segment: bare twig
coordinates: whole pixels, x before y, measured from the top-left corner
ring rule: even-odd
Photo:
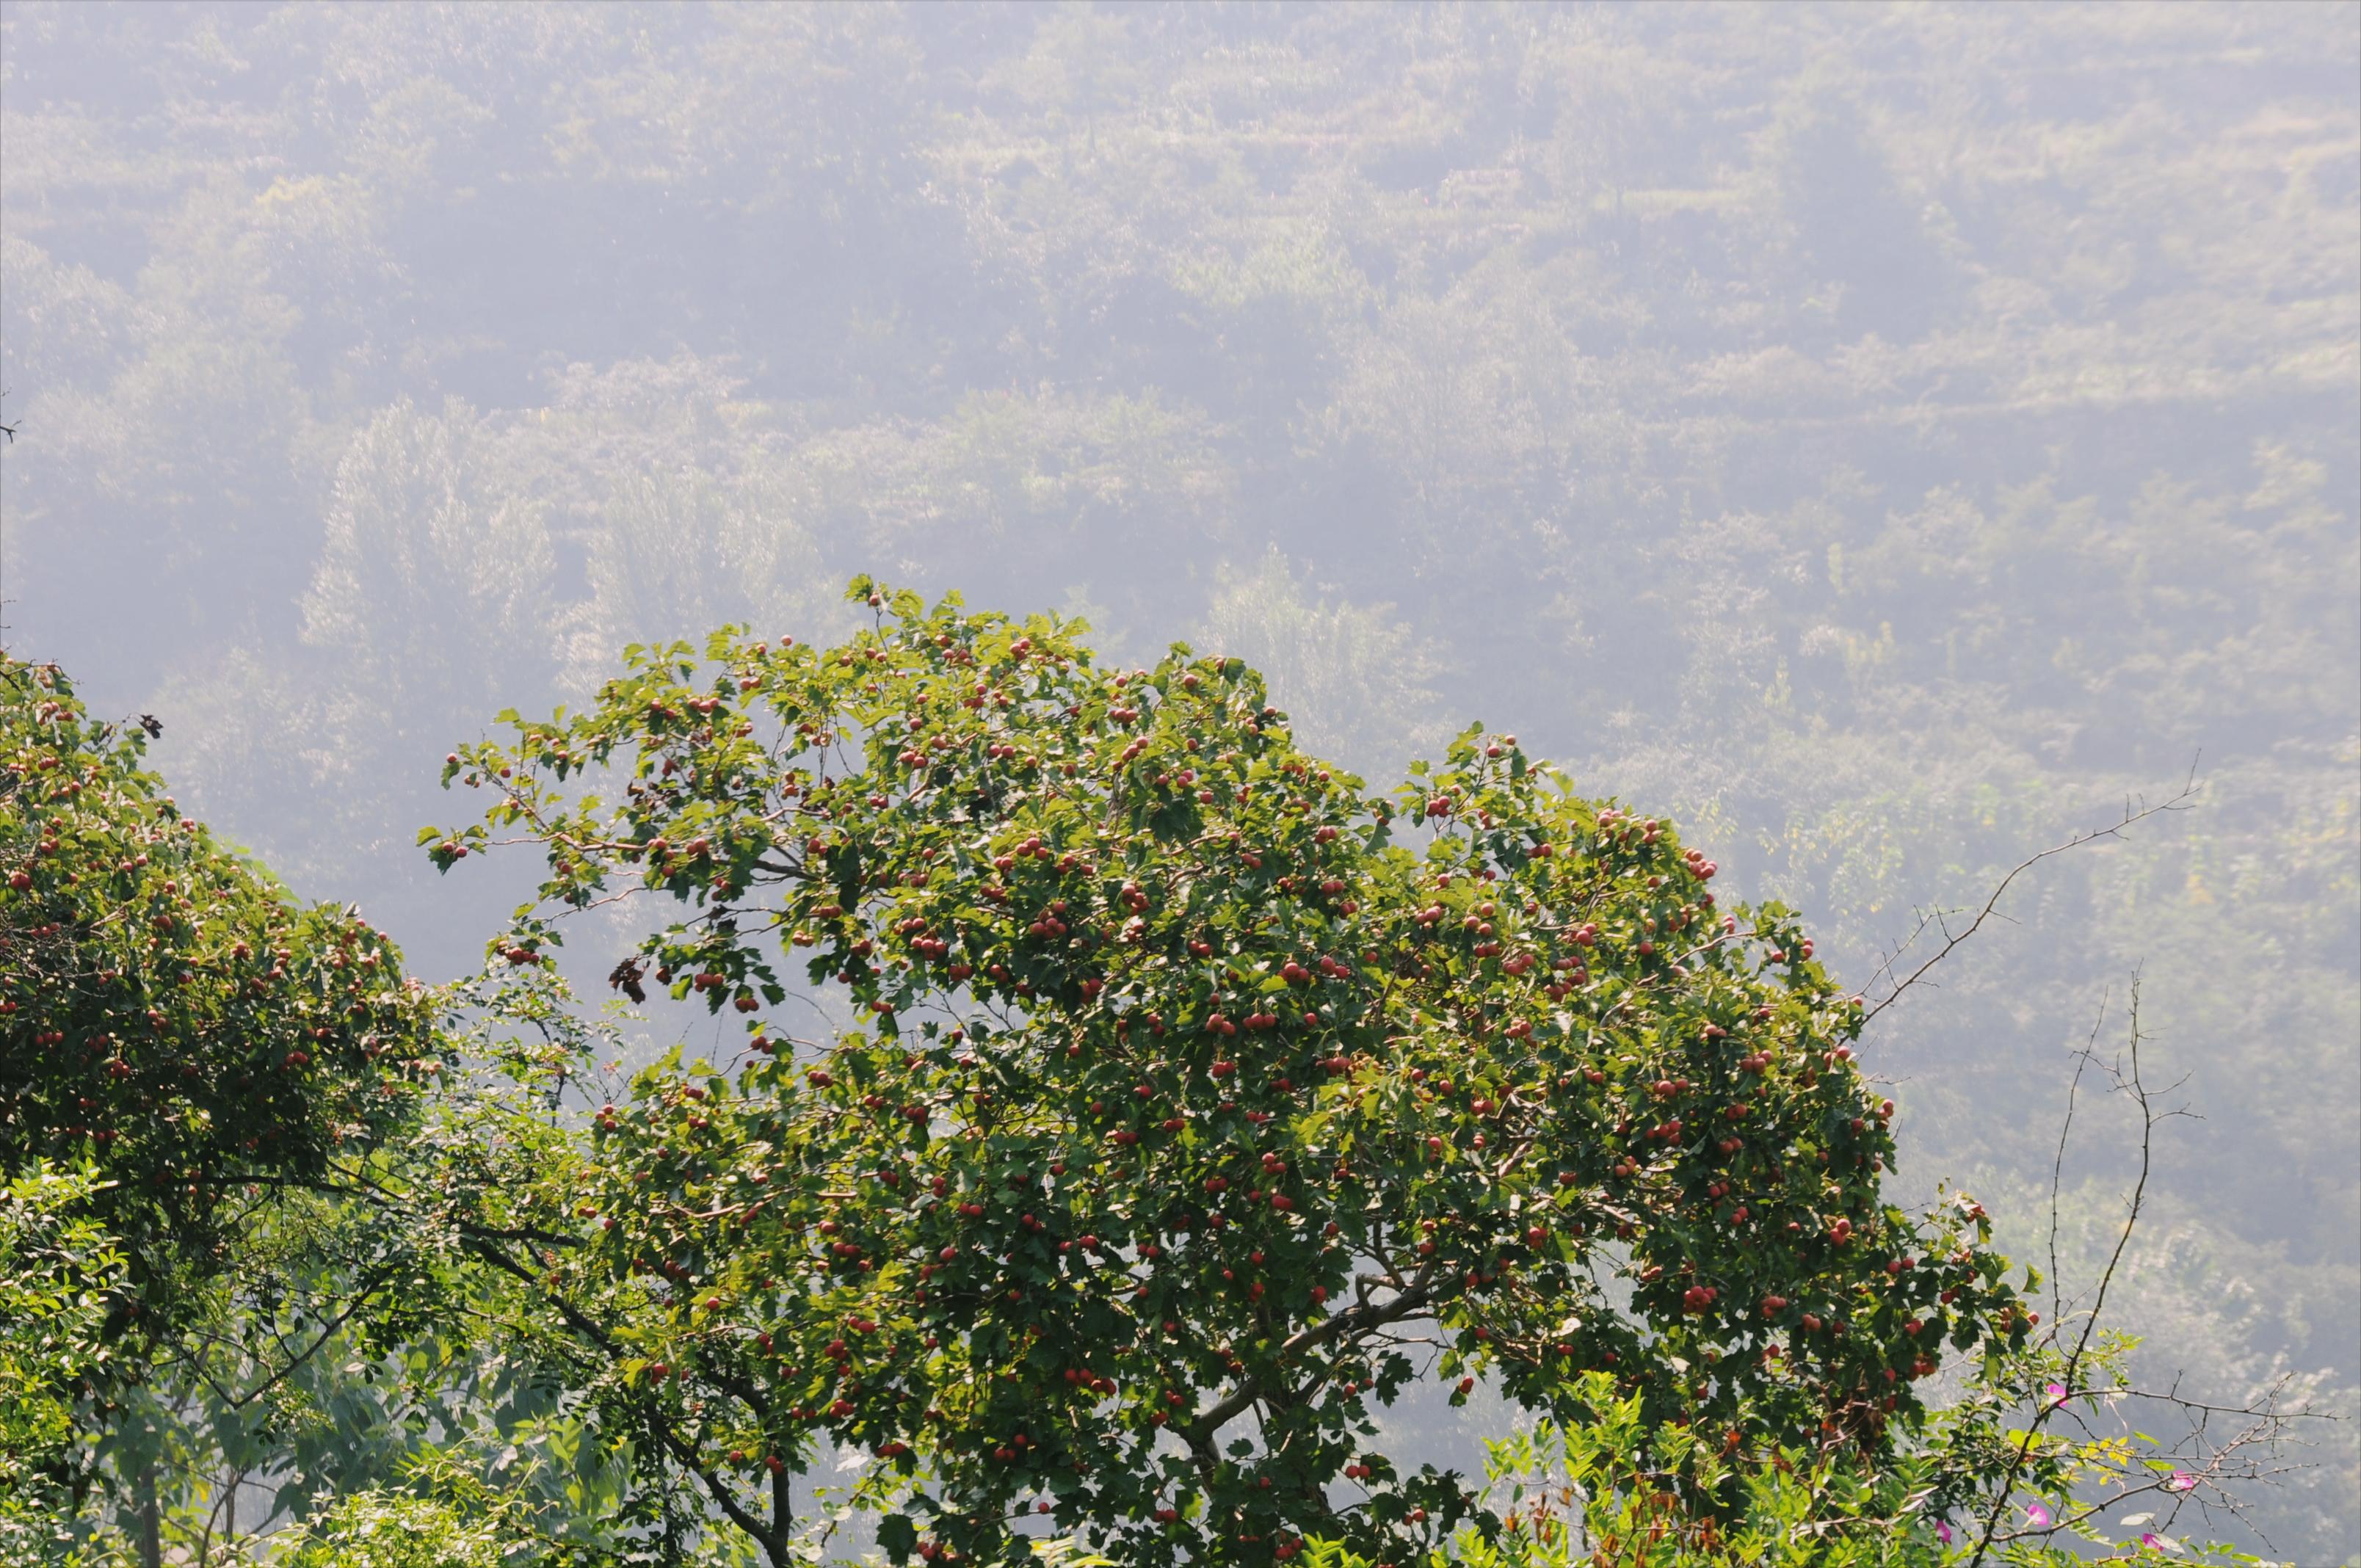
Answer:
[[[2094,1299],[2067,1364],[2067,1385],[2070,1390],[2073,1376],[2097,1330],[2106,1297],[2143,1209],[2146,1190],[2152,1171],[2154,1130],[2159,1118],[2141,1075],[2139,1051],[2142,1037],[2140,1026],[2140,981],[2135,974],[2129,1003],[2129,1079],[2117,1078],[2118,1087],[2129,1087],[2142,1117],[2138,1172],[2116,1242],[2100,1278]],[[2063,1325],[2052,1321],[2053,1334]]]
[[[2075,1073],[2070,1083],[2067,1105],[2054,1162],[2049,1201],[2048,1255],[2052,1299],[2052,1323],[2059,1321],[2062,1311],[2057,1245],[2059,1227],[2058,1208],[2063,1164],[2081,1078],[2092,1059],[2099,1032],[2103,1026],[2109,996],[2103,992],[2089,1042],[2077,1055]]]
[[[2159,1091],[2146,1081],[2141,1063],[2140,984],[2136,974],[2131,989],[2125,1057],[2104,1066],[2116,1091],[2130,1095],[2140,1115],[2138,1166],[2121,1226],[2060,1373],[2067,1396],[2040,1399],[1993,1494],[1968,1568],[1978,1568],[1994,1546],[2029,1538],[2055,1536],[2144,1493],[2173,1497],[2176,1514],[2201,1485],[2213,1486],[2235,1515],[2240,1505],[2221,1486],[2225,1481],[2268,1481],[2295,1466],[2266,1467],[2263,1455],[2275,1455],[2294,1420],[2318,1418],[2309,1410],[2284,1411],[2279,1406],[2288,1382],[2284,1376],[2258,1399],[2240,1407],[2226,1407],[2182,1398],[2176,1386],[2159,1394],[2126,1387],[2076,1391],[2079,1374],[2100,1331],[2103,1309],[2141,1216],[2153,1168],[2156,1132],[2160,1124],[2190,1113],[2158,1103]],[[2170,1404],[2190,1420],[2190,1449],[2167,1475],[2127,1485],[2103,1499],[2066,1511],[2060,1517],[2013,1530],[2003,1530],[2015,1489],[2037,1447],[2041,1431],[2059,1410],[2093,1393]],[[2057,1277],[2057,1196],[2066,1142],[2063,1130],[2053,1176],[2050,1245],[2054,1312],[2047,1343],[2058,1344],[2063,1334],[2061,1295]],[[2229,1415],[2246,1417],[2246,1425],[2224,1441],[2207,1442],[2213,1418]],[[2077,1091],[2083,1069],[2096,1058],[2093,1045],[2078,1052]],[[2070,1091],[2067,1123],[2070,1125],[2075,1091]],[[2259,1451],[2257,1457],[2235,1458],[2249,1450]]]
[[[2142,1113],[2139,1170],[2116,1243],[2100,1279],[2096,1296],[2065,1367],[2065,1387],[2071,1391],[2075,1372],[2098,1326],[2106,1294],[2140,1214],[2151,1165],[2155,1117],[2150,1102],[2140,1081],[2137,1055],[2139,1040],[2139,987],[2136,976],[2131,988],[2130,1014],[2131,1087]],[[2014,1445],[2010,1464],[1993,1497],[1991,1508],[1967,1568],[1978,1568],[1998,1535],[2016,1483],[2035,1448],[2038,1434],[2063,1401],[2045,1400],[2034,1414],[2024,1438]],[[2053,1307],[2056,1301],[2055,1251],[2056,1245],[2055,1180],[2050,1242],[2053,1273]],[[2049,1331],[2054,1339],[2059,1326],[2054,1314]],[[2059,1162],[2062,1167],[2064,1135],[2061,1131]],[[2079,1087],[2081,1068],[2078,1065],[2075,1085]],[[2070,1125],[2072,1097],[2070,1092],[2068,1120]]]
[[[2118,820],[2102,828],[2081,831],[2022,861],[2004,875],[1971,917],[1955,929],[1950,920],[1966,911],[1936,909],[1923,916],[1916,927],[1872,973],[1871,984],[1883,978],[1890,980],[1900,959],[1932,927],[1944,938],[1941,947],[1896,982],[1863,1014],[1864,1024],[1892,1005],[1952,952],[1973,937],[1997,913],[1999,903],[2016,880],[2040,862],[2100,839],[2122,838],[2128,829],[2152,817],[2188,808],[2202,791],[2194,759],[2189,774],[2173,796],[2152,805],[2142,798],[2126,801]]]

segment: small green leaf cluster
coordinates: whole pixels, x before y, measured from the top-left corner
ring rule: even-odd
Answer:
[[[582,1568],[613,1560],[598,1554],[586,1557],[546,1536],[544,1519],[516,1492],[495,1487],[444,1455],[428,1449],[408,1466],[401,1485],[373,1487],[346,1494],[272,1542],[272,1562],[283,1568]]]
[[[2146,1445],[2105,1436],[2056,1443],[2066,1462],[2042,1476],[2016,1473],[1946,1414],[1872,1464],[1841,1444],[1764,1443],[1724,1450],[1690,1431],[1652,1432],[1640,1395],[1623,1393],[1590,1374],[1592,1420],[1572,1426],[1549,1420],[1487,1445],[1488,1514],[1445,1545],[1410,1560],[1429,1568],[1955,1568],[1976,1560],[2022,1568],[2066,1568],[2091,1562],[2258,1563],[2255,1556],[2225,1546],[2188,1541],[2173,1527],[2187,1495],[2137,1483],[2113,1451]],[[1969,1406],[2000,1402],[2020,1411],[2045,1357],[2028,1348],[1993,1358],[1973,1378]],[[1373,1560],[1338,1540],[1312,1541],[1304,1556],[1309,1568],[1373,1568]],[[2112,1369],[2116,1356],[2107,1353],[2088,1365],[2092,1372]]]
[[[75,1391],[104,1378],[111,1352],[101,1332],[124,1266],[118,1251],[82,1210],[101,1183],[93,1174],[37,1162],[0,1187],[0,1562],[62,1561],[69,1549],[65,1482],[73,1471]]]

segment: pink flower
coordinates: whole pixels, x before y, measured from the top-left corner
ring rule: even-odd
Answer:
[[[2153,1532],[2144,1532],[2140,1539],[2143,1545],[2148,1548],[2156,1550],[2163,1550],[2162,1539]]]
[[[2049,1408],[2054,1409],[2063,1406],[2069,1399],[2069,1391],[2062,1384],[2052,1382],[2046,1385],[2046,1392],[2049,1398]]]
[[[2198,1485],[2198,1478],[2194,1474],[2182,1470],[2175,1470],[2164,1485],[2167,1491],[2179,1493],[2191,1491]]]
[[[1939,1541],[1947,1546],[1952,1542],[1952,1532],[1947,1522],[1936,1521],[1935,1531]]]
[[[2052,1516],[2045,1507],[2037,1502],[2027,1506],[2026,1516],[2028,1526],[2034,1529],[2046,1529],[2052,1524]]]

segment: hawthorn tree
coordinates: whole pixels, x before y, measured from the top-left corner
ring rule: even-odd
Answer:
[[[394,947],[348,910],[299,905],[281,885],[181,813],[144,762],[145,728],[93,721],[61,671],[0,653],[0,1172],[27,1173],[42,1160],[91,1171],[97,1184],[74,1205],[120,1247],[125,1266],[104,1330],[117,1366],[136,1375],[136,1349],[170,1330],[201,1281],[225,1266],[227,1241],[254,1196],[281,1183],[324,1180],[333,1156],[360,1153],[410,1116],[434,1048],[427,998],[402,976]]]
[[[1389,796],[1301,751],[1251,670],[1178,646],[1151,671],[1099,668],[1071,621],[977,615],[855,579],[874,627],[830,649],[719,632],[705,649],[638,650],[590,707],[452,753],[445,779],[491,792],[483,821],[421,837],[441,868],[502,841],[538,845],[549,875],[494,949],[511,970],[540,971],[577,914],[645,895],[673,907],[609,976],[636,1000],[653,984],[743,1025],[742,1049],[685,1066],[675,1053],[593,1114],[589,1160],[555,1177],[539,1201],[572,1231],[535,1280],[554,1318],[607,1355],[610,1386],[648,1412],[651,1455],[691,1474],[776,1563],[787,1560],[791,1480],[820,1442],[865,1453],[895,1560],[1015,1562],[1035,1517],[1131,1563],[1284,1562],[1317,1536],[1375,1562],[1409,1563],[1458,1530],[1500,1523],[1456,1474],[1407,1473],[1377,1450],[1367,1405],[1435,1376],[1462,1398],[1488,1374],[1520,1405],[1578,1426],[1609,1387],[1689,1454],[1835,1436],[1872,1453],[1922,1414],[1916,1389],[1944,1352],[2020,1343],[2030,1324],[1967,1198],[1916,1219],[1882,1201],[1893,1113],[1855,1068],[1861,1003],[1830,981],[1787,910],[1719,904],[1712,861],[1659,820],[1582,797],[1507,737],[1473,729]],[[794,990],[839,1023],[819,1041],[794,1042],[783,1021]]]

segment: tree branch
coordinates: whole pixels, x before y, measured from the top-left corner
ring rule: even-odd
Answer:
[[[2139,981],[2136,974],[2131,988],[2129,1027],[2130,1074],[2127,1080],[2117,1072],[2116,1082],[2133,1094],[2142,1115],[2138,1174],[2128,1203],[2127,1212],[2073,1350],[2068,1354],[2063,1380],[2070,1397],[2077,1371],[2097,1330],[2106,1297],[2142,1212],[2146,1189],[2152,1168],[2154,1131],[2158,1118],[2139,1071]],[[2065,1399],[2045,1400],[2034,1415],[2022,1440],[2014,1444],[2010,1465],[1994,1495],[1981,1537],[1965,1568],[1979,1568],[1995,1540],[2015,1485],[2044,1426]],[[2053,1342],[2060,1324],[2054,1318],[2049,1328]],[[2053,1212],[2052,1250],[2054,1258],[2055,1223]]]
[[[1886,995],[1868,1007],[1862,1017],[1864,1025],[1892,1005],[1953,951],[1971,938],[1996,912],[2001,900],[2018,877],[2044,861],[2101,839],[2120,838],[2131,828],[2153,816],[2187,809],[2203,787],[2197,777],[2193,760],[2191,772],[2176,794],[2162,802],[2127,801],[2118,820],[2107,826],[2080,832],[2022,861],[2004,875],[1965,927],[1953,931],[1946,916],[1962,912],[1937,910],[1923,917],[1915,930],[1873,973],[1871,981],[1891,976],[1894,965],[1931,924],[1942,932],[1945,939],[1938,949],[1893,986]]]

